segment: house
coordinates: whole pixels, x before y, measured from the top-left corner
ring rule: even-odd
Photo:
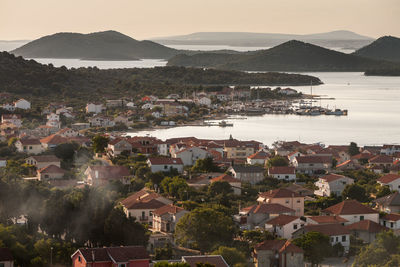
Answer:
[[[136,219],[136,220],[140,222],[152,224],[153,220],[153,211],[154,211],[166,205],[172,204],[172,201],[152,191],[145,189],[143,189],[129,196],[120,202],[127,217],[132,217]]]
[[[91,127],[111,127],[115,126],[115,122],[114,122],[113,118],[105,116],[97,115],[88,119],[89,123]]]
[[[132,145],[125,139],[120,138],[116,138],[108,143],[107,150],[108,154],[112,157],[118,156],[119,155],[123,152],[125,151],[126,152],[129,154],[131,154],[132,150]]]
[[[290,239],[291,239],[292,235],[292,233],[304,226],[305,222],[305,221],[301,220],[299,216],[287,215],[280,215],[276,217],[269,220],[265,223],[265,228],[266,230],[271,232],[275,235],[281,238]]]
[[[246,229],[248,230],[256,228],[256,227],[265,228],[266,221],[272,218],[276,217],[280,215],[294,215],[296,211],[292,209],[277,203],[259,203],[254,205],[244,208],[239,211],[239,214],[234,216],[234,221],[238,223],[241,229]]]
[[[31,108],[31,103],[28,101],[24,99],[20,99],[15,102],[14,103],[14,107],[17,108],[26,110]]]
[[[54,166],[60,167],[60,159],[58,158],[54,155],[42,155],[38,156],[33,156],[29,157],[25,160],[26,164],[32,165],[36,167],[37,169],[41,169],[51,165],[56,165]]]
[[[130,184],[130,173],[128,168],[124,166],[115,166],[88,166],[84,173],[86,177],[87,184],[94,186],[106,184],[110,181],[114,180],[118,180],[125,184]]]
[[[380,223],[381,225],[390,229],[398,236],[400,235],[400,214],[396,214],[392,213],[393,214],[386,214],[381,218],[380,219]]]
[[[229,267],[229,266],[221,255],[199,255],[197,256],[182,256],[182,262],[186,263],[190,265],[190,267],[197,267],[197,263],[202,263],[206,264],[207,263],[212,265],[210,266],[221,267]]]
[[[379,178],[377,181],[381,186],[387,186],[389,187],[391,191],[398,190],[396,191],[400,191],[400,175],[396,174],[388,174]]]
[[[6,103],[1,106],[2,108],[3,109],[9,111],[15,111],[15,107],[14,105],[9,103]]]
[[[59,145],[64,143],[68,143],[69,141],[68,139],[57,134],[53,134],[44,138],[40,139],[40,142],[44,149],[52,149]]]
[[[347,220],[339,216],[331,216],[319,215],[317,216],[307,216],[306,219],[306,223],[309,224],[332,224],[336,223],[344,225],[344,224],[348,222]]]
[[[388,213],[400,213],[400,193],[397,191],[389,195],[376,199],[374,202],[378,211]]]
[[[199,188],[209,185],[211,181],[211,179],[219,176],[223,175],[223,173],[217,172],[210,172],[212,173],[207,173],[201,174],[192,178],[190,178],[187,182],[190,187]]]
[[[23,138],[21,139],[20,139],[15,142],[15,146],[18,152],[21,152],[31,154],[39,154],[43,152],[44,150],[41,143],[39,139],[33,138]]]
[[[59,179],[63,179],[66,172],[66,171],[55,165],[50,165],[38,170],[37,171],[37,176],[38,180],[46,180]]]
[[[336,165],[335,169],[339,171],[351,170],[355,170],[363,168],[362,167],[361,165],[351,160],[347,160],[340,164]]]
[[[211,104],[212,102],[210,98],[203,96],[205,97],[201,97],[197,99],[197,103],[200,105],[208,107],[211,107]]]
[[[164,172],[168,172],[172,169],[176,169],[179,173],[183,173],[183,163],[181,159],[179,158],[148,158],[147,163],[153,173],[156,172],[160,171]]]
[[[305,155],[298,151],[294,151],[290,153],[287,156],[288,159],[290,164],[293,165],[294,163],[294,159],[297,157],[303,156]]]
[[[123,107],[124,105],[124,100],[122,99],[110,99],[106,100],[106,105],[107,109],[109,106],[110,108]]]
[[[114,120],[115,123],[120,123],[128,126],[130,123],[129,119],[128,117],[123,115],[120,115],[114,118]]]
[[[280,94],[289,95],[287,96],[294,95],[298,94],[299,93],[295,90],[290,88],[286,88],[284,89],[278,89],[278,93]]]
[[[72,137],[76,137],[79,136],[79,132],[73,129],[69,128],[64,128],[55,133],[58,135],[66,138]]]
[[[223,174],[219,176],[211,179],[210,182],[213,183],[218,181],[223,182],[228,182],[231,186],[235,195],[241,195],[241,181],[227,174]]]
[[[119,247],[88,248],[80,248],[71,256],[72,260],[72,266],[75,267],[149,267],[150,257],[146,250],[144,246],[121,246]]]
[[[270,156],[271,155],[266,152],[262,150],[260,150],[255,153],[247,157],[247,164],[254,165],[254,164],[258,164],[264,166],[266,162],[269,158]]]
[[[20,127],[22,126],[22,122],[21,115],[17,114],[3,114],[1,117],[1,123],[4,124],[11,124],[17,126],[15,127]]]
[[[284,188],[280,188],[278,189],[272,190],[262,193],[260,193],[258,198],[257,201],[261,203],[273,203],[280,204],[291,209],[295,210],[295,215],[298,216],[303,216],[304,214],[304,196],[299,195],[299,194]]]
[[[383,145],[382,149],[381,149],[380,153],[386,155],[394,155],[395,153],[399,153],[400,151],[400,145]]]
[[[188,147],[181,150],[179,150],[173,153],[171,153],[171,157],[174,158],[180,158],[185,166],[190,166],[194,165],[197,160],[200,159],[204,159],[211,156],[209,152],[207,150],[194,146],[190,147]]]
[[[269,267],[274,266],[291,267],[295,267],[304,266],[304,254],[303,250],[290,242],[291,241],[283,240],[276,239],[274,240],[266,240],[256,245],[253,252],[253,260],[255,264],[255,267]]]
[[[152,226],[155,231],[170,233],[172,233],[175,231],[175,227],[178,222],[188,211],[180,207],[175,206],[171,204],[167,205],[165,205],[157,209],[152,212],[153,217],[153,221]]]
[[[332,158],[333,157],[329,156],[307,155],[306,156],[302,156],[298,157],[295,158],[293,163],[296,168],[297,171],[302,173],[309,174],[324,173],[331,168],[332,164]]]
[[[313,190],[310,189],[295,183],[293,183],[286,187],[286,189],[287,189],[300,195],[300,196],[304,196],[304,197],[308,196],[310,197],[314,195],[314,194]]]
[[[104,104],[98,103],[88,103],[86,106],[86,113],[93,113],[97,114],[102,112],[106,108],[102,105]]]
[[[14,259],[12,254],[10,250],[11,249],[5,248],[0,248],[0,266],[5,267],[13,267],[14,265]]]
[[[359,221],[366,220],[370,220],[377,223],[379,222],[379,212],[373,209],[362,204],[355,200],[345,200],[341,202],[326,209],[322,210],[323,214],[340,216],[349,222],[345,224],[351,224]]]
[[[382,167],[385,169],[389,169],[393,164],[394,160],[392,156],[384,155],[377,155],[377,156],[370,158],[368,161],[370,167],[377,166]]]
[[[350,246],[350,231],[344,226],[340,224],[334,223],[336,224],[321,224],[311,225],[313,224],[306,225],[293,233],[292,238],[297,238],[304,234],[308,233],[309,232],[318,232],[327,235],[330,239],[330,243],[332,246],[338,243],[340,243],[343,247],[346,254],[349,250]]]
[[[352,235],[363,240],[363,241],[367,243],[371,243],[375,241],[376,237],[376,235],[383,231],[385,231],[389,230],[389,229],[383,226],[378,223],[368,220],[364,220],[348,225],[345,226],[350,232]]]
[[[0,158],[0,168],[8,166],[7,165],[7,159],[3,158]]]
[[[60,120],[60,116],[58,114],[54,113],[51,113],[46,116],[47,117],[47,121],[46,125],[52,127],[56,128],[60,128],[61,125]]]
[[[332,194],[340,197],[344,189],[347,185],[355,183],[353,179],[342,175],[335,174],[331,173],[333,174],[328,174],[319,178],[317,182],[315,182],[315,186],[319,188],[318,189],[314,191],[314,194],[318,196],[331,196]]]
[[[275,166],[268,169],[268,176],[273,177],[277,179],[283,180],[287,180],[292,181],[296,179],[295,167],[277,166]]]
[[[72,129],[77,130],[77,131],[86,129],[90,128],[90,123],[74,123],[71,125]]]
[[[224,143],[224,151],[227,158],[234,159],[246,159],[251,155],[252,155],[260,148],[262,144],[260,142],[254,141],[241,141],[231,138],[229,140],[225,140]]]
[[[235,166],[230,166],[227,171],[231,173],[233,177],[243,182],[248,182],[253,185],[257,183],[262,181],[264,178],[264,174],[265,170],[261,167],[256,165],[233,165]]]
[[[165,156],[169,155],[168,150],[168,144],[154,137],[144,136],[135,136],[126,140],[130,143],[131,143],[133,151],[136,152],[141,153],[148,156],[154,154],[165,155]]]

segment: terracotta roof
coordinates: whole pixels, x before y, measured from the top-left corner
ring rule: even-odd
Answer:
[[[366,206],[355,200],[346,200],[339,203],[337,204],[327,208],[328,209],[323,210],[323,212],[337,215],[342,215],[361,214],[374,214],[379,212],[371,208]]]
[[[241,183],[240,180],[237,179],[227,174],[223,174],[219,176],[212,179],[211,178],[211,182],[222,181],[224,181],[230,183]]]
[[[3,114],[2,117],[2,119],[21,119],[21,115],[19,114]]]
[[[40,140],[41,143],[50,144],[58,144],[67,143],[68,141],[68,139],[59,135],[55,134],[48,136]]]
[[[300,231],[304,233],[313,232],[317,232],[330,236],[343,235],[350,234],[350,231],[342,225],[340,224],[334,223],[336,224],[312,224],[306,225],[302,228],[296,231],[296,232]]]
[[[76,252],[80,252],[87,262],[127,262],[132,260],[145,259],[150,259],[149,255],[146,250],[144,246],[127,246],[123,247],[116,247],[94,248],[81,248]]]
[[[200,256],[182,256],[182,260],[187,263],[192,267],[196,267],[197,265],[197,263],[208,263],[215,266],[216,267],[229,267],[229,266],[226,262],[221,255],[202,255]]]
[[[374,202],[380,205],[389,206],[400,206],[400,194],[397,190],[396,192],[386,196],[376,199]]]
[[[276,166],[268,169],[268,173],[271,174],[295,174],[295,167],[278,166]]]
[[[256,251],[266,250],[270,250],[282,252],[284,252],[303,253],[303,250],[300,248],[291,243],[290,241],[282,240],[274,239],[276,240],[266,240],[256,245],[255,248]]]
[[[253,165],[235,165],[231,167],[235,172],[240,173],[260,173],[260,172],[264,173],[265,170],[262,167]]]
[[[348,222],[347,220],[339,216],[326,216],[320,215],[322,216],[308,216],[308,218],[318,223],[319,224],[326,224],[339,223],[343,223]]]
[[[89,166],[88,169],[89,172],[92,177],[92,178],[99,179],[118,179],[123,177],[130,176],[129,169],[125,166]]]
[[[5,261],[13,261],[13,257],[11,251],[7,248],[0,248],[0,262]]]
[[[280,189],[271,190],[266,192],[260,193],[260,196],[266,198],[280,198],[301,197],[301,195],[297,193],[292,191],[285,188],[278,188]]]
[[[47,166],[37,171],[40,173],[58,173],[65,174],[66,172],[66,171],[55,165],[51,165]]]
[[[250,159],[267,159],[270,155],[264,151],[263,150],[259,150],[261,151],[258,151],[255,153],[247,157]]]
[[[330,156],[321,156],[314,155],[310,156],[304,156],[296,157],[297,162],[301,164],[304,163],[323,163],[327,164],[332,162],[332,157]]]
[[[335,174],[331,173],[333,174],[328,174],[322,177],[319,178],[322,179],[328,182],[328,183],[339,179],[346,178],[347,178],[346,176]]]
[[[157,199],[161,197],[160,195],[156,193],[149,190],[143,189],[129,196],[120,202],[128,209],[136,209],[140,208],[157,209],[162,207],[166,205],[166,204],[162,202],[157,200]]]
[[[36,161],[39,162],[60,162],[60,159],[54,155],[42,155],[36,156],[37,155],[33,156],[32,156],[28,158],[32,158]]]
[[[369,163],[393,163],[393,158],[392,156],[382,155],[378,155],[374,157],[369,159]]]
[[[152,165],[164,165],[162,164],[171,165],[183,165],[183,163],[181,159],[179,158],[166,158],[161,157],[157,158],[150,158],[148,159]]]
[[[400,219],[400,214],[390,213],[392,214],[386,214],[382,219],[390,221],[399,221]]]
[[[356,160],[363,159],[369,159],[375,157],[373,156],[377,156],[373,154],[368,152],[363,152],[361,153],[360,153],[351,157],[351,159],[358,159]]]
[[[261,203],[244,208],[240,211],[244,212],[253,213],[258,214],[256,213],[267,214],[272,214],[291,213],[295,213],[295,211],[294,210],[280,204],[276,203]]]
[[[287,224],[295,220],[301,218],[297,216],[287,215],[281,214],[283,215],[280,215],[267,221],[266,224],[282,226]]]
[[[381,177],[377,180],[378,182],[385,183],[385,184],[390,183],[398,179],[400,179],[400,175],[396,174],[389,174],[385,175]]]
[[[180,207],[171,204],[169,205],[164,205],[164,206],[157,209],[152,212],[153,214],[158,215],[160,216],[168,213],[171,214],[175,214],[181,211],[184,211],[184,209]]]
[[[33,138],[25,138],[18,140],[20,141],[22,145],[40,145],[41,143],[39,139]]]
[[[344,226],[349,230],[355,230],[362,231],[366,231],[370,233],[377,233],[382,231],[389,230],[389,229],[375,222],[368,220],[364,220],[348,225]]]

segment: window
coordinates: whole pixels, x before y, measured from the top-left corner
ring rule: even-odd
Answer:
[[[29,149],[32,150],[34,148],[31,146],[29,146]]]
[[[118,264],[118,267],[126,267],[126,264]]]
[[[289,177],[289,175],[286,175],[285,178],[288,179]]]
[[[332,236],[330,239],[331,243],[335,242],[334,241],[334,238]]]
[[[166,165],[164,165],[164,169],[168,169],[168,166]]]
[[[82,262],[81,256],[78,256],[78,261],[81,262]],[[1,267],[1,264],[0,266]]]
[[[363,221],[364,220],[364,216],[360,216],[360,221]]]
[[[390,224],[390,228],[393,228],[394,227],[394,223],[392,221]]]
[[[342,237],[342,242],[345,242],[346,240],[346,236],[344,234]]]
[[[339,240],[338,236],[337,238],[336,236],[336,242],[340,241]]]
[[[298,225],[296,224],[295,225],[294,223],[293,228],[295,231],[298,227]]]
[[[284,201],[286,202],[284,203],[289,204],[289,200],[288,199]]]
[[[301,203],[300,198],[299,200],[298,198],[297,203]]]

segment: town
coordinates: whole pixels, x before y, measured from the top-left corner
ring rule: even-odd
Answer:
[[[162,140],[149,136],[122,135],[135,123],[159,120],[159,125],[174,125],[192,109],[201,110],[194,105],[221,108],[205,95],[197,94],[194,100],[171,95],[165,99],[158,99],[152,96],[144,97],[138,103],[107,99],[106,103],[88,103],[82,113],[65,104],[50,104],[40,112],[44,122],[29,119],[29,112],[37,113],[28,100],[20,99],[11,104],[4,104],[1,117],[0,170],[0,248],[0,261],[4,266],[23,265],[45,266],[55,264],[65,266],[86,266],[102,263],[108,266],[166,266],[165,261],[195,266],[198,262],[215,266],[304,266],[308,263],[318,264],[330,258],[361,261],[366,255],[360,256],[367,246],[381,239],[396,239],[400,232],[400,145],[366,146],[360,147],[355,143],[326,146],[320,143],[307,144],[296,141],[277,141],[270,146],[254,140],[237,140],[232,135],[223,140],[211,140],[192,137],[178,137]],[[220,96],[216,95],[217,101],[228,101]],[[23,235],[26,243],[17,239]]]

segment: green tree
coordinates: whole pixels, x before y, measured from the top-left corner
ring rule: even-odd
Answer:
[[[269,159],[267,163],[268,167],[283,166],[288,166],[288,160],[286,158],[279,156],[275,156],[270,159]]]
[[[391,190],[390,190],[389,186],[379,186],[378,189],[378,191],[376,195],[377,198],[380,198],[388,195],[391,194]]]
[[[100,153],[104,152],[104,151],[108,144],[109,140],[109,138],[101,135],[97,135],[93,137],[92,141],[92,145],[93,149],[96,153]]]
[[[223,213],[210,208],[198,208],[188,213],[181,218],[176,226],[175,235],[178,244],[185,245],[192,244],[192,247],[199,249],[202,253],[210,251],[218,245],[228,244],[232,241],[234,233],[234,225],[231,217],[228,216]]]
[[[75,152],[79,147],[80,146],[76,143],[63,143],[65,144],[61,144],[55,147],[54,152],[54,153],[56,156],[64,161],[68,162],[72,162],[74,158]]]
[[[172,258],[173,254],[172,248],[170,244],[168,243],[162,248],[156,248],[155,251],[155,256],[154,256],[156,260],[168,260]]]
[[[208,157],[204,159],[198,159],[191,169],[194,172],[217,172],[221,171],[219,167],[215,164],[212,157]]]
[[[347,198],[356,200],[360,202],[368,202],[369,200],[365,188],[357,184],[346,185],[342,193],[343,200]]]
[[[228,264],[230,266],[235,266],[233,265],[238,264],[242,263],[245,264],[247,261],[244,253],[240,251],[235,248],[226,247],[224,246],[220,246],[218,249],[212,252],[212,255],[221,255],[225,260]]]
[[[178,176],[176,176],[172,178],[168,177],[164,178],[161,183],[161,186],[164,192],[171,196],[175,198],[183,199],[188,192],[189,188],[188,184],[187,184],[186,180]]]
[[[351,142],[349,146],[349,150],[348,151],[351,156],[353,156],[359,154],[360,152],[358,145],[354,142]]]
[[[154,267],[190,267],[190,265],[189,264],[185,262],[173,263],[169,263],[166,261],[162,261],[160,262],[156,262],[154,265]]]
[[[268,231],[262,231],[257,229],[255,230],[245,230],[242,235],[244,240],[245,240],[252,245],[254,245],[262,242],[266,240],[273,240],[274,238],[272,233]]]
[[[331,255],[332,246],[331,248],[329,237],[325,235],[318,232],[309,232],[294,240],[293,239],[293,243],[297,246],[301,247],[304,251],[304,256],[306,260],[310,261],[313,266],[314,266],[322,262],[324,258]]]
[[[211,183],[208,188],[208,194],[212,197],[214,197],[221,194],[224,195],[226,195],[234,192],[231,186],[228,182],[224,181],[217,181],[212,183]]]

